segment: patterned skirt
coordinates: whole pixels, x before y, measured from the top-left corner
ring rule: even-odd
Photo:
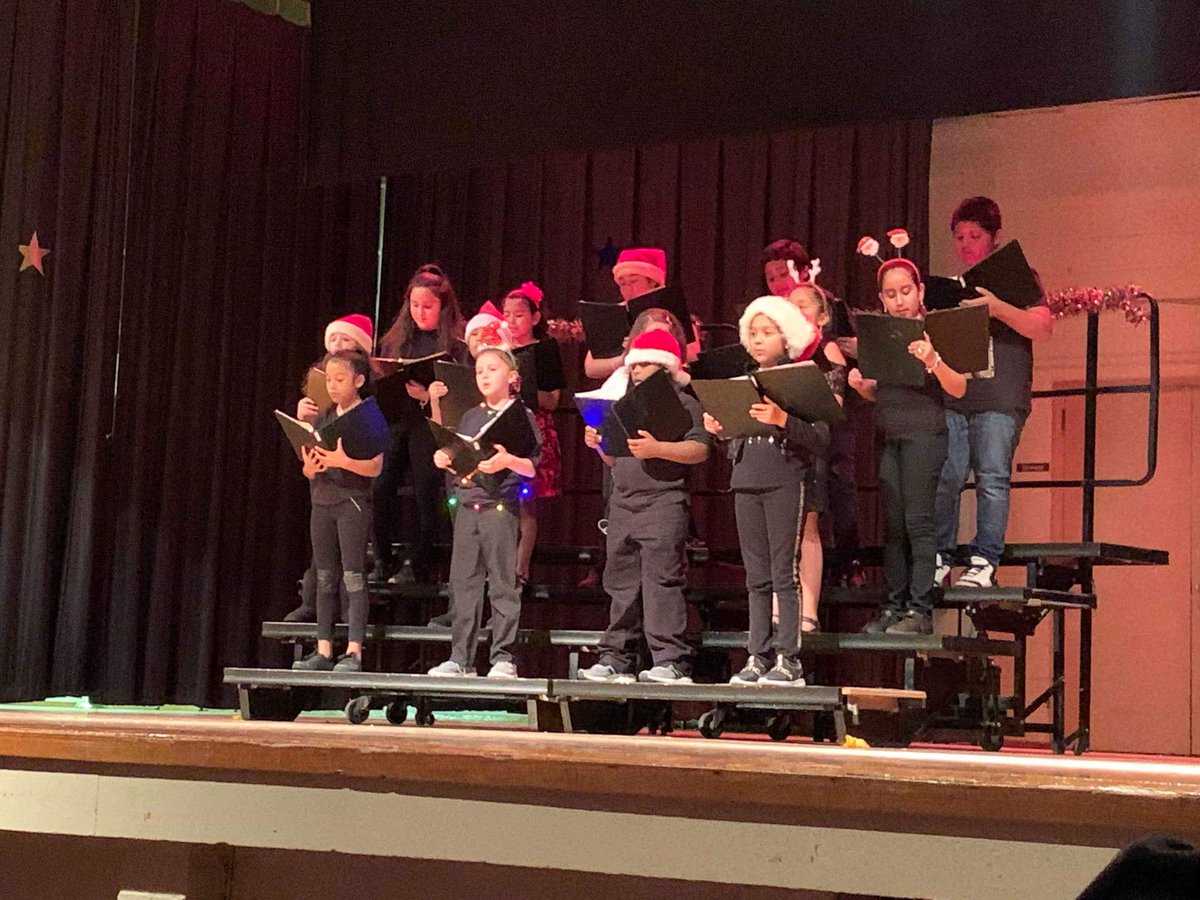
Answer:
[[[561,472],[562,464],[559,438],[556,430],[553,412],[539,409],[534,415],[542,437],[541,459],[535,471],[534,487],[533,498],[554,497],[560,493]]]

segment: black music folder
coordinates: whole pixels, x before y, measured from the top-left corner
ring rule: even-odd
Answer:
[[[315,403],[319,411],[323,412],[333,405],[332,399],[328,393],[326,382],[326,376],[324,370],[315,366],[308,370],[305,380],[304,395]]]
[[[751,374],[750,379],[756,383],[761,394],[769,398],[790,414],[811,423],[820,422],[835,424],[844,420],[843,410],[819,366],[814,361],[804,361],[759,370]]]
[[[711,380],[735,378],[744,375],[757,365],[751,356],[739,342],[722,347],[701,352],[688,368],[692,379]]]
[[[388,425],[374,397],[369,397],[347,412],[325,425],[318,431],[310,424],[275,409],[275,416],[298,457],[302,458],[301,447],[313,448],[318,447],[328,450],[335,450],[339,437],[347,455],[354,459],[370,459],[385,451],[389,441]]]
[[[680,321],[685,337],[685,344],[697,341],[697,335],[684,297],[681,291],[673,287],[663,287],[629,301],[627,305],[582,301],[579,305],[580,316],[588,349],[596,359],[617,357],[625,352],[625,339],[634,320],[647,309],[660,308],[669,311]],[[681,347],[681,353],[686,353],[686,347]]]
[[[876,313],[860,313],[856,320],[858,336],[859,368],[864,378],[873,379],[881,383],[922,387],[925,382],[925,366],[908,351],[908,344],[924,336],[924,322],[920,319],[899,317]]]
[[[949,367],[961,373],[985,372],[991,368],[989,322],[989,314],[986,305],[978,305],[931,311],[925,316],[925,330],[934,348]]]
[[[371,358],[371,367],[376,379],[373,392],[387,421],[392,424],[405,419],[422,415],[421,406],[408,394],[406,384],[411,381],[427,388],[436,378],[434,362],[448,357],[445,351],[423,357],[410,359]]]
[[[462,435],[432,420],[427,421],[439,449],[445,450],[452,460],[450,471],[461,477],[468,477],[475,474],[481,461],[495,454],[497,444],[518,458],[527,457],[535,450],[537,439],[523,403],[517,398],[511,398],[500,413],[491,419],[474,435]]]
[[[606,395],[602,390],[575,395],[575,401],[585,422],[601,433],[601,449],[606,455],[614,457],[627,457],[631,455],[627,445],[628,440],[639,436],[639,431],[645,430],[660,441],[671,442],[683,440],[693,426],[691,416],[681,402],[673,380],[669,373],[660,369],[638,384],[632,385],[622,397]]]
[[[743,375],[735,378],[716,380],[693,380],[690,386],[695,393],[704,411],[718,421],[722,427],[721,437],[730,438],[768,437],[776,433],[776,428],[757,421],[750,416],[749,410],[752,405],[761,402],[761,396],[757,387],[749,376]]]
[[[975,287],[984,287],[1006,302],[1019,308],[1026,308],[1038,304],[1044,294],[1036,275],[1029,265],[1018,241],[1012,240],[963,273],[960,279],[932,276],[926,278],[925,303],[928,310],[945,309],[957,306],[964,300],[978,298]]]
[[[436,359],[434,364],[436,379],[446,385],[449,392],[438,401],[442,424],[450,429],[455,429],[466,411],[482,403],[484,399],[478,389],[474,367]]]
[[[629,331],[630,323],[628,310],[620,304],[588,302],[584,301],[579,304],[579,310],[587,347],[594,359],[604,359],[622,356],[625,349],[624,343]]]
[[[749,407],[767,397],[791,415],[809,422],[837,423],[844,419],[844,414],[821,369],[811,360],[756,371],[748,375],[722,380],[693,380],[691,384],[704,410],[722,425],[723,436],[729,438],[775,435],[774,427],[760,423],[749,415]]]
[[[660,308],[671,312],[679,321],[682,326],[685,338],[685,344],[696,341],[697,337],[684,294],[676,286],[665,286],[628,301],[628,316],[631,324],[643,311],[653,308]]]

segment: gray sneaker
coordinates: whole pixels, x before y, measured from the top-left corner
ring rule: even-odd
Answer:
[[[332,671],[335,667],[334,661],[331,657],[327,657],[317,652],[314,652],[300,660],[293,662],[292,669],[298,671]]]
[[[891,627],[901,621],[904,617],[904,613],[899,610],[891,608],[885,608],[877,618],[868,623],[861,629],[861,633],[868,634],[881,634],[889,631]]]
[[[756,685],[769,670],[769,666],[765,660],[755,655],[750,655],[743,669],[730,679],[730,684],[743,685]]]
[[[476,673],[473,668],[467,668],[462,666],[453,660],[448,660],[430,669],[427,674],[431,676],[446,677],[459,677],[474,676]]]
[[[338,672],[362,672],[361,658],[348,654],[341,656],[333,667],[333,671]]]
[[[645,683],[672,684],[693,684],[692,678],[673,664],[657,665],[647,670],[640,672],[637,681]]]
[[[806,684],[803,674],[802,666],[798,658],[790,658],[780,654],[774,667],[760,679],[760,684],[775,686],[802,686]]]
[[[906,634],[921,635],[928,635],[933,633],[932,617],[927,614],[911,611],[901,619],[886,629],[886,633],[890,635],[902,635]]]

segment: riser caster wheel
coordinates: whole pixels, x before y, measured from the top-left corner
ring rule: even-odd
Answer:
[[[366,696],[354,698],[348,702],[345,708],[345,714],[349,723],[357,725],[364,724],[368,720],[371,709],[371,698]]]

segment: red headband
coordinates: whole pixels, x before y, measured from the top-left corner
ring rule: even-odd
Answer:
[[[534,283],[530,281],[526,281],[520,285],[520,287],[510,292],[510,295],[517,294],[526,297],[533,304],[534,308],[540,310],[544,295],[543,291]]]
[[[897,257],[888,260],[882,263],[877,272],[877,283],[880,288],[882,285],[882,280],[885,272],[892,268],[903,267],[907,268],[913,276],[914,283],[918,285],[922,283],[921,273],[915,263],[908,259],[903,257]]]

